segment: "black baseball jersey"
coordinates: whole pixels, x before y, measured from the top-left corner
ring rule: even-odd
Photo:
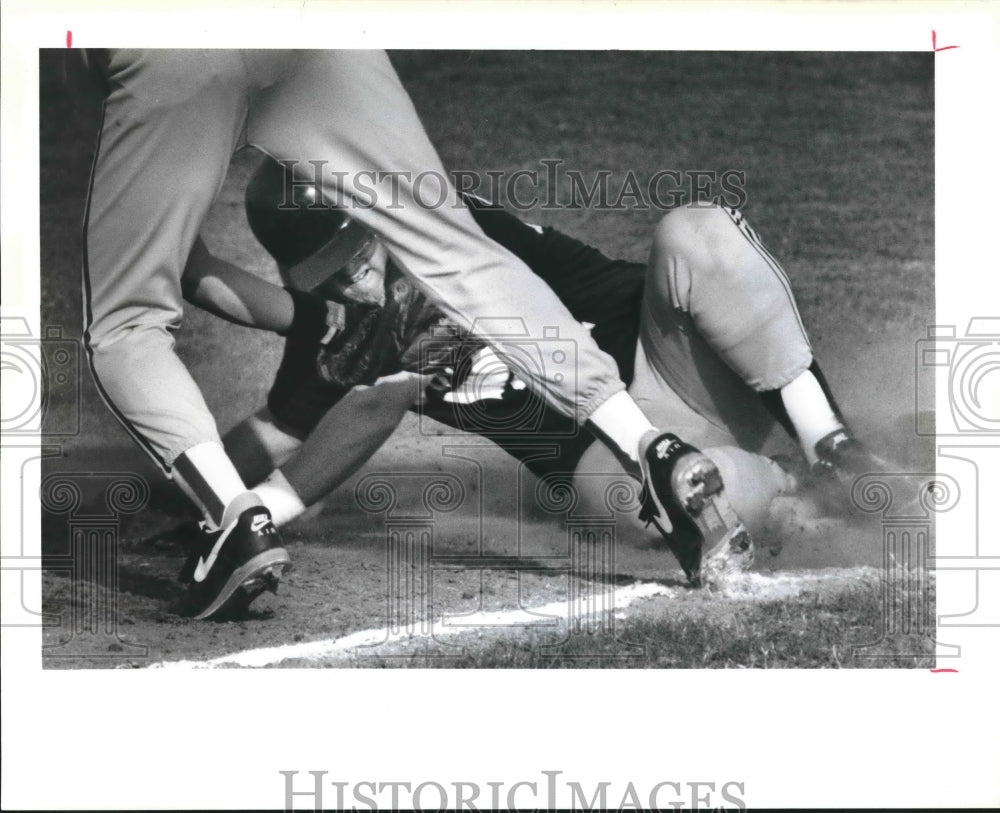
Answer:
[[[409,279],[390,263],[386,275],[386,303],[382,308],[348,305],[347,325],[318,356],[290,339],[267,404],[277,419],[302,434],[312,430],[326,411],[354,386],[373,383],[377,378],[404,370],[434,372],[434,367],[455,366],[456,352],[433,359],[435,347],[477,349],[483,342],[462,335]],[[552,288],[577,321],[593,324],[592,334],[598,345],[615,359],[625,384],[632,380],[646,266],[607,258],[602,252],[554,229],[530,226],[497,206],[470,197],[465,200],[484,233],[516,255]],[[494,441],[536,473],[571,472],[594,437],[527,390],[507,387],[502,396],[463,405],[432,398],[419,408],[422,414],[450,427],[477,433]]]

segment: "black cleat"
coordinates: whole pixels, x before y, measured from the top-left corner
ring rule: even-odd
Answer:
[[[651,441],[640,463],[643,473],[642,506],[639,519],[653,524],[663,535],[693,586],[712,584],[729,575],[749,569],[754,560],[754,547],[751,536],[728,500],[720,472],[714,462],[700,451],[670,433],[663,433]],[[655,520],[665,513],[673,527],[669,533]]]
[[[186,614],[198,619],[204,619],[221,612],[243,611],[265,590],[276,591],[281,575],[292,566],[290,557],[281,544],[279,535],[268,510],[260,505],[242,511],[238,518],[226,528],[210,532],[203,529],[193,551],[181,571],[180,580],[190,584],[185,603]]]
[[[886,473],[890,468],[887,462],[870,452],[865,445],[849,435],[844,429],[838,429],[822,438],[815,446],[817,460],[810,469],[809,486],[814,489],[821,504],[831,511],[838,512],[851,511],[851,488],[858,477],[871,473]]]
[[[818,459],[811,469],[815,476],[823,476],[831,473],[849,488],[857,477],[867,473],[880,473],[888,470],[888,464],[870,452],[865,446],[841,428],[826,436],[816,443],[815,449]]]

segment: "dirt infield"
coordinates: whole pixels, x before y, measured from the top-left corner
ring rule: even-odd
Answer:
[[[787,512],[771,536],[760,537],[756,570],[714,591],[690,589],[672,556],[660,547],[620,536],[604,549],[611,559],[603,570],[581,560],[571,528],[579,534],[581,523],[517,510],[518,496],[497,485],[507,475],[501,456],[486,455],[486,497],[433,522],[428,543],[399,546],[400,528],[427,529],[426,517],[391,518],[358,510],[354,490],[369,477],[424,484],[449,471],[449,460],[422,472],[400,471],[399,458],[433,461],[433,439],[411,435],[410,448],[387,450],[319,510],[290,526],[283,535],[295,564],[275,595],[264,594],[245,615],[197,624],[178,615],[183,589],[175,578],[193,530],[192,524],[164,511],[143,510],[121,520],[115,571],[84,582],[52,567],[44,576],[44,610],[52,619],[44,634],[44,664],[51,668],[150,668],[258,666],[446,666],[501,646],[523,646],[537,658],[595,634],[620,637],[615,631],[630,623],[687,620],[701,625],[731,619],[766,605],[804,603],[803,628],[808,631],[820,605],[849,597],[859,590],[879,592],[883,561],[882,531],[877,521],[816,519],[803,510]],[[627,636],[626,661],[603,661],[609,665],[658,665],[641,650],[646,637]],[[70,538],[70,520],[50,517],[45,528],[49,539]],[[860,623],[862,636],[874,640],[886,619],[875,613]],[[748,635],[767,649],[767,627]],[[113,455],[118,463],[135,453],[124,447]],[[412,505],[415,492],[401,495],[401,503]],[[846,632],[840,647],[849,650],[853,640]],[[62,475],[76,482],[87,481],[68,470]]]

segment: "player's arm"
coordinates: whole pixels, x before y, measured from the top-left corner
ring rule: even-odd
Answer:
[[[235,324],[274,332],[293,340],[303,353],[314,355],[320,344],[328,341],[346,325],[346,307],[307,293],[279,287],[213,255],[199,235],[192,249],[181,281],[184,298],[195,305]]]
[[[187,301],[221,318],[239,325],[281,333],[288,332],[294,316],[294,302],[289,292],[213,255],[200,236],[195,241],[182,277],[182,292]]]
[[[405,372],[378,379],[373,385],[354,387],[330,408],[296,454],[282,467],[282,471],[305,505],[312,504],[339,486],[362,466],[390,437],[406,413],[416,402],[429,381],[429,376]]]

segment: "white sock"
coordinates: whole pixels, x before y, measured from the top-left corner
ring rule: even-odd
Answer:
[[[237,517],[242,511],[259,504],[259,500],[250,493],[220,443],[216,441],[208,441],[192,447],[177,457],[171,469],[171,478],[198,507],[211,527],[223,527]]]
[[[629,394],[624,391],[619,391],[600,404],[591,414],[588,420],[611,442],[617,447],[617,451],[623,454],[633,461],[638,462],[640,454],[640,443],[644,435],[656,429]]]
[[[295,519],[305,512],[306,508],[299,495],[287,480],[280,469],[275,469],[264,481],[252,490],[270,510],[274,524],[279,527]]]
[[[832,432],[843,428],[818,381],[810,371],[806,370],[795,379],[780,389],[782,401],[795,430],[808,463],[812,465],[817,459],[815,444],[824,437]]]

